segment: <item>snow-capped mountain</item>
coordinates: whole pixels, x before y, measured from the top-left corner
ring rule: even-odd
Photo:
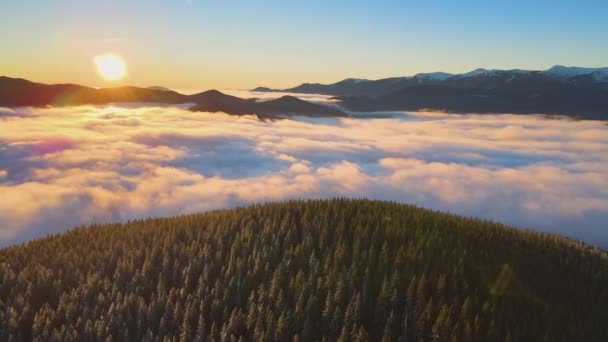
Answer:
[[[608,82],[608,68],[602,68],[598,70],[597,70],[592,73],[591,74],[593,78],[597,81],[604,82]]]
[[[480,76],[494,77],[508,75],[514,75],[512,76],[526,74],[532,72],[532,71],[517,69],[507,70],[478,68],[466,73],[455,75],[456,77],[461,78],[479,77]]]
[[[442,72],[419,73],[412,76],[393,77],[375,80],[356,78],[348,78],[332,84],[307,83],[291,88],[278,90],[260,87],[253,90],[260,91],[283,91],[301,93],[315,93],[341,96],[348,95],[354,96],[365,95],[376,95],[390,92],[406,87],[417,85],[426,85],[447,82],[452,84],[458,80],[463,81],[470,79],[492,79],[510,82],[522,77],[531,76],[565,80],[575,77],[590,75],[590,80],[603,83],[608,81],[608,68],[570,67],[556,65],[544,71],[516,69],[506,70],[478,68],[462,74],[454,74]]]
[[[412,77],[422,79],[435,80],[442,81],[454,76],[454,74],[443,72],[434,72],[430,73],[419,73]]]
[[[366,82],[370,81],[368,79],[356,78],[347,78],[340,82],[343,83],[352,83],[356,84],[359,83]]]
[[[608,68],[567,67],[557,65],[545,70],[523,70],[519,69],[505,70],[479,68],[465,73],[455,75],[441,72],[433,73],[421,73],[413,76],[388,78],[376,80],[348,79],[331,84],[307,83],[283,91],[298,93],[316,93],[336,96],[343,106],[353,111],[380,111],[434,109],[458,112],[497,113],[538,113],[570,115],[592,119],[608,119]]]
[[[454,76],[454,74],[443,72],[434,72],[430,73],[419,73],[413,76],[409,76],[389,78],[392,82],[401,82],[409,80],[423,80],[438,81],[442,81]],[[350,85],[366,83],[372,82],[376,82],[377,80],[372,80],[360,78],[347,78],[343,80],[333,84],[328,85],[334,87],[340,85]],[[385,80],[389,79],[384,79]]]
[[[514,69],[510,70],[490,69],[478,68],[468,72],[456,75],[457,78],[470,78],[483,76],[484,77],[516,76],[521,75],[532,74],[548,76],[558,78],[566,79],[579,76],[592,75],[594,80],[599,81],[608,81],[608,68],[571,67],[569,67],[558,65],[556,65],[544,71]]]
[[[581,89],[585,89],[601,96],[608,96],[608,68],[569,67],[557,65],[543,71],[515,69],[507,70],[478,68],[468,72],[456,75],[443,72],[420,73],[413,76],[396,77],[373,80],[354,78],[348,78],[332,84],[306,83],[292,88],[279,90],[286,92],[323,94],[344,97],[366,97],[377,98],[392,94],[402,94],[409,91],[420,91],[419,96],[438,96],[454,89],[465,89],[476,96],[494,96],[492,92],[500,92],[528,94],[539,94],[550,88],[555,89],[559,88],[562,95],[567,96],[573,94],[575,87],[577,92],[584,93]],[[266,88],[257,88],[256,91],[274,91]]]
[[[458,77],[462,78],[471,77],[475,77],[484,74],[490,74],[495,72],[497,70],[489,70],[482,68],[478,68],[469,72],[457,75]]]
[[[558,65],[556,65],[542,72],[543,74],[558,77],[568,78],[578,76],[590,74],[597,72],[604,73],[608,73],[608,68],[599,68],[577,67],[569,67]]]

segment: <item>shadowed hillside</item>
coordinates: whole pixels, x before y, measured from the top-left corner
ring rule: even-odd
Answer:
[[[22,79],[18,79],[0,76],[0,106],[14,107],[19,106],[68,106],[75,105],[141,102],[167,104],[194,103],[192,111],[221,112],[236,115],[255,114],[262,118],[272,118],[285,115],[325,116],[347,116],[343,112],[323,105],[307,102],[294,97],[286,96],[279,99],[262,102],[257,102],[252,99],[246,99],[224,94],[216,90],[211,90],[191,95],[184,95],[159,86],[146,88],[132,87],[127,86],[123,87],[97,89],[73,84],[62,84],[50,85],[32,82]]]
[[[151,88],[126,87],[106,88],[97,89],[73,84],[58,84],[50,85],[32,82],[22,79],[16,79],[2,76],[0,79],[0,105],[5,106],[41,106],[52,105],[57,106],[91,104],[102,104],[114,102],[140,102],[173,103],[187,102],[187,96],[178,93],[173,91]]]
[[[297,98],[292,96],[286,96],[276,99],[258,102],[254,100],[248,100],[224,94],[218,91],[208,91],[197,95],[196,101],[198,104],[190,109],[194,111],[215,112],[226,112],[238,115],[255,114],[262,118],[275,118],[283,116],[296,115],[301,115],[315,117],[345,117],[347,115],[339,110],[325,105],[312,103]]]
[[[505,113],[528,114],[559,114],[588,119],[608,120],[608,68],[586,68],[555,66],[545,71],[511,70],[495,70],[477,69],[464,74],[454,75],[440,72],[414,75],[409,77],[396,77],[377,80],[355,79],[348,79],[332,84],[306,83],[289,89],[275,90],[259,86],[253,91],[277,91],[299,93],[334,95],[336,100],[340,100],[342,105],[352,111],[416,111],[428,109],[458,113]]]
[[[607,341],[608,257],[603,251],[561,237],[515,230],[496,224],[392,203],[362,200],[334,200],[281,203],[231,210],[82,228],[0,251],[0,341],[32,340],[168,340],[174,341],[237,340],[281,341],[290,340],[391,341]]]

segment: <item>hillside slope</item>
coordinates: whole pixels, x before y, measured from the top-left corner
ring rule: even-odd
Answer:
[[[292,96],[285,96],[275,99],[257,102],[251,99],[242,99],[232,96],[223,94],[217,91],[208,91],[199,95],[196,101],[198,104],[189,109],[193,111],[212,112],[223,112],[235,115],[255,114],[260,118],[278,118],[283,116],[300,115],[314,117],[344,117],[348,116],[344,112],[326,105],[313,103],[302,100]]]
[[[497,224],[386,202],[341,199],[326,201],[299,201],[214,212],[82,228],[0,251],[0,340],[115,340],[161,340],[158,335],[174,341],[231,340],[314,340],[328,340],[473,341],[608,341],[608,288],[608,258],[605,252],[558,236],[519,231]]]
[[[172,104],[195,103],[190,109],[194,111],[215,112],[222,112],[233,115],[254,114],[261,118],[273,118],[294,115],[300,115],[316,117],[332,116],[339,117],[347,116],[344,112],[328,106],[309,102],[288,96],[263,102],[258,102],[253,99],[246,99],[224,94],[216,90],[210,90],[190,95],[184,95],[158,86],[145,88],[126,86],[122,87],[97,89],[74,84],[56,84],[50,85],[32,82],[26,80],[0,76],[0,106],[16,107],[23,106],[68,106],[92,104],[127,103],[140,102],[166,104]]]
[[[437,84],[420,85],[405,87],[397,91],[376,97],[360,96],[348,97],[340,97],[341,103],[345,107],[355,111],[408,110],[436,109],[459,113],[502,113],[531,114],[538,113],[567,115],[580,118],[602,120],[608,119],[608,83],[591,81],[591,76],[578,76],[563,80],[536,73],[514,75],[506,72],[496,72],[491,74],[481,74],[474,77],[454,77]]]
[[[75,84],[47,84],[37,83],[26,80],[0,76],[0,106],[16,107],[21,106],[44,106],[48,105],[61,106],[91,104],[103,104],[115,102],[145,102],[169,104],[187,102],[187,96],[172,91],[152,88],[142,88],[129,86],[97,89]]]
[[[331,84],[307,83],[289,89],[275,90],[262,87],[253,90],[332,95],[347,109],[358,112],[375,111],[416,111],[428,109],[458,113],[504,113],[527,114],[558,114],[587,119],[608,120],[608,68],[588,68],[555,66],[543,71],[519,70],[490,70],[479,68],[467,73],[455,75],[444,73],[419,74],[408,77],[395,77],[376,80],[347,79]]]

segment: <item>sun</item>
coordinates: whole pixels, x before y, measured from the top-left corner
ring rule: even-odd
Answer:
[[[112,81],[122,79],[126,74],[126,65],[124,61],[119,56],[112,54],[105,54],[105,55],[94,56],[94,63],[96,66],[98,72],[102,78]]]

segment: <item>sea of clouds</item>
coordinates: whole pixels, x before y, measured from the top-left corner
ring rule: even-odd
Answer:
[[[361,197],[396,201],[498,221],[519,227],[564,234],[604,248],[608,248],[608,127],[605,122],[511,115],[455,115],[436,113],[379,113],[344,119],[309,119],[262,121],[252,116],[241,117],[188,111],[185,106],[149,106],[137,105],[0,109],[0,245],[7,245],[63,231],[74,226],[233,207],[252,203],[296,198]]]

